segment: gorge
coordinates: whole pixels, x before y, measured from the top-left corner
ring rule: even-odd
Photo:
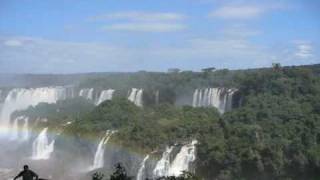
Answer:
[[[317,167],[316,163],[319,132],[314,129],[319,128],[317,119],[318,115],[316,108],[320,82],[318,82],[318,67],[288,67],[279,72],[270,69],[266,71],[259,70],[251,71],[212,72],[212,77],[196,73],[186,74],[163,74],[155,76],[154,74],[134,74],[131,81],[119,81],[123,75],[107,75],[94,81],[85,79],[73,84],[53,84],[49,86],[17,87],[1,86],[0,97],[0,120],[1,128],[0,141],[1,147],[0,156],[3,160],[0,164],[0,169],[11,169],[5,172],[10,177],[20,164],[32,164],[43,178],[87,180],[91,174],[98,171],[108,175],[112,172],[115,164],[121,162],[130,176],[138,180],[147,178],[154,179],[164,176],[179,176],[185,170],[205,179],[242,176],[251,179],[262,174],[265,179],[277,176],[275,167],[279,168],[289,177],[293,178],[296,174],[291,174],[281,165],[274,165],[274,169],[267,163],[276,161],[273,157],[278,153],[286,153],[294,145],[289,143],[275,152],[273,141],[284,140],[274,134],[284,134],[280,137],[294,141],[290,138],[308,139],[303,146],[308,149],[307,153],[299,150],[300,155],[306,157],[309,165]],[[300,173],[302,177],[316,176],[318,172],[308,169]],[[290,128],[291,123],[313,129],[308,132]],[[297,82],[288,85],[281,83],[284,79]],[[286,156],[281,161],[289,162],[290,156]],[[183,79],[192,75],[193,81]],[[301,102],[310,104],[303,108]],[[297,117],[302,118],[303,126]],[[161,80],[155,81],[154,76]],[[245,167],[240,170],[235,167]],[[267,151],[272,154],[266,156]]]

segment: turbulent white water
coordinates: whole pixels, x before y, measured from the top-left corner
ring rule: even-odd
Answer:
[[[135,104],[136,105],[140,107],[144,106],[143,105],[143,101],[142,99],[143,93],[143,89],[132,88],[130,93],[128,99],[129,100]]]
[[[177,176],[181,175],[183,171],[190,171],[190,165],[196,158],[195,150],[197,142],[198,141],[194,140],[192,142],[181,147],[180,151],[179,152],[175,157],[171,163],[170,158],[174,146],[168,147],[166,149],[162,156],[162,157],[157,163],[153,171],[153,175],[155,178],[165,176]]]
[[[45,87],[43,88],[20,89],[20,88],[10,90],[6,97],[1,110],[0,117],[0,125],[1,125],[7,129],[10,127],[10,117],[13,112],[17,110],[22,110],[27,108],[30,106],[34,106],[41,102],[50,103],[54,103],[58,100],[67,98],[66,97],[66,93],[65,88],[61,87]],[[8,132],[4,132],[5,134]]]
[[[157,163],[153,171],[153,173],[154,177],[158,177],[167,176],[169,175],[170,161],[170,156],[172,151],[174,147],[172,146],[166,148],[165,152],[163,152],[162,157]]]
[[[231,109],[232,107],[232,97],[236,89],[215,88],[206,88],[204,89],[196,89],[194,92],[193,97],[193,101],[192,103],[193,107],[208,107],[210,106],[215,107],[220,111],[218,112],[223,113],[226,111]]]
[[[149,155],[147,155],[143,160],[140,167],[138,171],[137,178],[135,179],[140,180],[144,180],[145,178],[144,179],[145,169],[145,164],[148,159],[149,159]]]
[[[106,134],[100,141],[95,154],[93,164],[89,169],[90,171],[95,169],[102,168],[104,165],[104,158],[105,146],[109,140],[113,133],[114,135],[115,131],[107,130]]]
[[[113,96],[113,94],[115,90],[111,89],[107,89],[109,90],[104,90],[101,92],[99,97],[96,103],[96,105],[98,105],[104,101],[109,100],[111,100]]]
[[[33,143],[32,148],[32,157],[30,157],[34,160],[44,160],[49,159],[51,154],[54,150],[54,145],[55,141],[54,140],[49,143],[49,140],[47,134],[48,128],[44,128],[40,133]]]
[[[93,100],[93,90],[95,89],[91,88],[88,88],[90,89],[81,89],[79,93],[79,96],[82,97],[83,97],[89,100]]]
[[[197,141],[195,140],[194,139],[191,143],[183,146],[182,147],[179,153],[178,153],[173,161],[170,166],[168,175],[169,174],[171,176],[177,176],[181,175],[183,171],[189,171],[190,169],[190,165],[196,158],[195,150],[196,148]]]

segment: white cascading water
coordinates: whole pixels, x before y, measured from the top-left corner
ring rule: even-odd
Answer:
[[[3,99],[2,94],[2,90],[0,90],[0,112],[1,114],[2,105],[3,107],[3,102],[1,101],[3,101],[2,97]]]
[[[170,161],[170,156],[172,151],[174,147],[172,146],[170,147],[166,147],[166,149],[164,153],[163,151],[162,157],[157,163],[153,171],[153,176],[156,177],[168,176],[169,175]]]
[[[54,103],[58,100],[67,98],[66,97],[66,93],[65,88],[61,87],[46,87],[42,88],[32,88],[30,89],[18,88],[10,90],[4,101],[0,114],[0,126],[4,127],[5,132],[1,133],[7,134],[10,127],[10,120],[11,114],[15,111],[19,110],[23,110],[29,107],[30,106],[34,106],[41,102],[50,103]]]
[[[132,102],[136,101],[135,100],[136,94],[138,90],[139,89],[133,88],[132,88],[128,97],[128,100]]]
[[[157,163],[153,171],[153,175],[155,178],[165,176],[177,176],[181,175],[183,171],[190,171],[190,165],[196,158],[195,150],[196,148],[197,140],[193,140],[192,142],[181,147],[181,148],[178,154],[177,154],[172,162],[170,162],[170,158],[172,150],[173,150],[174,146],[168,147],[167,147],[165,152],[163,153],[162,157]]]
[[[220,111],[218,112],[223,113],[226,111],[231,109],[232,107],[232,97],[236,89],[215,88],[214,88],[207,88],[203,89],[197,89],[194,91],[193,98],[192,106],[195,107],[215,107]]]
[[[0,88],[0,111],[1,113],[2,104],[4,100],[4,94],[2,90]]]
[[[115,90],[111,89],[107,89],[109,90],[104,90],[101,92],[97,102],[96,101],[96,105],[98,105],[102,103],[102,102],[107,100],[111,100],[113,96],[113,94]]]
[[[148,159],[149,159],[149,155],[147,155],[143,160],[141,163],[141,165],[138,171],[137,178],[135,179],[139,180],[143,180],[146,178],[144,177],[145,171],[145,164]]]
[[[157,104],[158,106],[159,102],[160,93],[158,89],[155,93],[155,104]]]
[[[64,86],[64,87],[66,90],[66,97],[71,98],[72,98],[76,97],[75,92],[75,88],[72,86]]]
[[[225,111],[229,111],[232,110],[233,96],[236,91],[237,93],[237,89],[228,89],[226,101],[226,107]]]
[[[199,94],[198,96],[199,92],[198,93],[199,89],[196,89],[193,94],[193,98],[192,105],[193,107],[197,107],[198,103],[198,98]]]
[[[24,116],[19,116],[13,120],[13,122],[11,126],[11,133],[10,140],[16,140],[27,141],[29,138],[29,133],[28,124],[29,118]],[[21,121],[23,121],[23,125],[21,131],[20,130],[19,125]]]
[[[12,124],[11,131],[12,134],[10,136],[10,140],[14,140],[18,139],[19,134],[19,130],[18,123],[20,117],[16,117],[18,118],[14,119]]]
[[[32,157],[30,157],[34,160],[44,160],[49,159],[51,154],[54,150],[54,145],[55,141],[53,139],[50,144],[49,141],[47,133],[48,129],[48,128],[44,128],[40,133],[36,139],[34,141],[32,147]]]
[[[104,165],[104,159],[105,145],[106,145],[110,138],[116,131],[107,130],[106,134],[100,141],[95,154],[93,164],[89,169],[90,171],[96,169],[102,168]]]
[[[135,105],[136,104],[138,106],[142,107],[143,105],[142,97],[143,93],[143,90],[141,89],[139,89],[136,95]]]
[[[22,141],[26,141],[29,140],[30,133],[29,130],[29,118],[27,117],[23,117],[24,123],[22,130]]]
[[[83,97],[89,100],[93,100],[93,90],[95,89],[91,88],[87,88],[89,89],[81,89],[79,93],[79,96],[82,97]]]
[[[195,150],[196,148],[197,140],[193,140],[191,143],[186,145],[182,146],[180,152],[178,153],[173,161],[170,166],[169,171],[169,176],[177,176],[181,175],[183,171],[189,171],[190,169],[190,163],[194,162],[196,158]]]
[[[144,106],[143,105],[143,101],[142,99],[143,93],[143,89],[132,88],[128,98],[128,100],[132,102],[136,105],[140,107]]]

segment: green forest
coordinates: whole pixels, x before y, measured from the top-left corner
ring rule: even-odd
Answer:
[[[78,86],[83,87],[115,88],[124,89],[128,87],[139,87],[149,90],[162,90],[162,101],[158,104],[147,105],[142,108],[136,106],[125,98],[118,96],[97,106],[81,98],[69,99],[53,104],[47,104],[43,103],[23,111],[16,112],[15,115],[27,115],[31,117],[47,117],[52,126],[70,121],[74,122],[63,131],[78,136],[95,136],[100,135],[108,129],[117,130],[118,134],[111,139],[114,143],[130,148],[135,151],[148,153],[178,142],[182,143],[195,139],[199,141],[197,148],[197,156],[195,174],[200,178],[223,180],[268,180],[272,179],[295,180],[320,179],[320,79],[319,75],[320,67],[316,66],[283,67],[277,66],[271,68],[235,71],[227,70],[219,70],[212,72],[185,72],[166,74],[141,72],[133,75],[127,74],[123,75],[111,74],[106,79],[104,75],[96,75],[80,80]],[[221,115],[215,107],[201,107],[197,108],[183,105],[176,106],[173,99],[182,92],[192,93],[193,89],[201,87],[229,87],[238,88],[234,109]]]

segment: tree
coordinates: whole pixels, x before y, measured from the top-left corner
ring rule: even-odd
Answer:
[[[122,167],[120,163],[119,163],[115,165],[115,169],[116,169],[114,173],[110,176],[110,180],[131,180],[132,178],[128,176],[127,175],[126,171],[124,167]]]
[[[92,180],[103,180],[104,174],[103,174],[99,172],[95,172],[92,176]]]

